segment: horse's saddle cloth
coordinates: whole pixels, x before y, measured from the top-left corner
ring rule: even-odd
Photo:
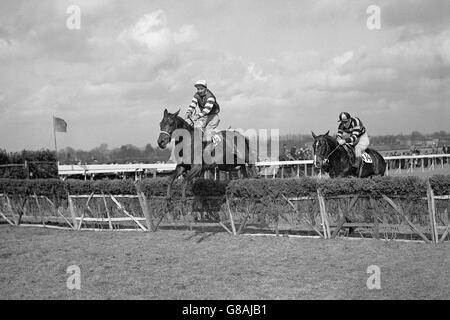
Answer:
[[[363,153],[362,154],[362,158],[363,162],[368,163],[373,163],[373,161],[370,155],[366,152],[365,152]]]
[[[345,144],[347,145],[344,145],[344,149],[345,149],[348,155],[351,162],[352,163],[354,163],[355,159],[355,152],[353,147],[349,145]],[[366,163],[373,163],[373,161],[371,157],[367,152],[363,152],[362,155],[362,161]]]
[[[212,136],[212,140],[215,147],[216,146],[222,141],[222,139],[221,135],[216,132],[214,132]]]

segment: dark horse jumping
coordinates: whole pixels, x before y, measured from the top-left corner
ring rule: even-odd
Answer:
[[[185,198],[187,185],[195,178],[200,176],[206,170],[217,168],[222,171],[232,171],[241,170],[244,177],[256,177],[257,173],[254,163],[250,163],[250,146],[249,139],[237,131],[233,132],[233,135],[245,141],[245,150],[237,151],[239,150],[234,144],[233,138],[230,142],[226,129],[217,133],[223,141],[224,150],[223,154],[224,156],[232,154],[232,161],[224,161],[218,162],[205,163],[202,155],[199,163],[191,161],[182,161],[178,162],[174,173],[170,178],[170,182],[167,191],[167,197],[171,198],[171,191],[174,180],[185,173],[182,191],[182,197]],[[194,128],[193,124],[190,124],[178,115],[180,110],[173,114],[169,113],[165,108],[162,121],[160,123],[160,134],[157,142],[159,147],[164,149],[171,140],[175,130],[179,129],[183,129],[187,131],[190,137],[194,137],[198,129]],[[192,142],[188,147],[193,155],[197,150]],[[204,151],[206,145],[204,141],[200,146],[200,152]],[[183,142],[182,138],[175,141],[176,146]]]
[[[352,167],[354,156],[354,149],[348,146],[340,146],[336,138],[328,135],[329,131],[327,133],[318,136],[311,132],[314,139],[313,147],[314,153],[314,164],[316,168],[320,168],[329,174],[331,178],[353,176],[363,178],[376,175],[383,176],[386,169],[386,163],[381,154],[374,150],[369,148],[367,148],[365,152],[371,157],[363,156],[359,169],[356,169]]]

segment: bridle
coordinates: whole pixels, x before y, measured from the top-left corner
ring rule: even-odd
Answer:
[[[340,147],[340,144],[339,144],[323,159],[323,163],[326,164],[329,162],[329,159],[334,152]],[[328,145],[329,144],[326,144],[327,148],[327,152],[329,147]]]
[[[168,136],[171,141],[171,138],[172,134],[166,131],[162,130],[160,130],[160,134],[164,134]],[[188,117],[189,121],[190,120],[192,124],[192,126],[194,125],[194,121],[190,118],[192,117]],[[174,131],[177,129],[178,129],[178,121],[175,121],[176,125]]]
[[[162,130],[161,129],[160,134],[165,134],[170,138],[171,138],[171,134],[166,131]]]
[[[336,148],[333,149],[324,160],[324,163],[328,163],[330,157],[340,146],[340,145],[339,143],[336,147]]]

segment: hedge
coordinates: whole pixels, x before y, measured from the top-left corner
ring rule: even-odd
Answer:
[[[289,197],[317,196],[317,189],[321,190],[324,196],[329,197],[340,195],[354,195],[379,197],[383,194],[396,197],[404,197],[408,199],[417,199],[426,196],[427,181],[417,177],[377,177],[372,179],[358,179],[354,178],[336,179],[319,179],[313,178],[291,179],[249,179],[225,181],[217,181],[200,179],[189,185],[186,191],[186,197],[222,197],[227,196],[231,198],[260,199],[266,198],[272,200],[283,199],[282,195]],[[106,194],[136,194],[135,182],[130,180],[113,180],[95,181],[47,179],[24,180],[6,179],[0,179],[0,193],[26,195],[39,195],[54,196],[66,198],[68,193],[72,195],[87,195],[93,192],[97,194],[102,192]],[[149,197],[166,196],[168,178],[154,178],[138,181],[138,187]],[[435,195],[450,195],[450,175],[436,175],[429,179]],[[180,197],[183,181],[177,179],[173,185],[172,194],[175,198]]]
[[[58,178],[57,158],[55,152],[50,150],[30,151],[23,150],[22,152],[8,153],[4,150],[0,149],[0,178],[17,179],[26,179],[30,178],[35,179],[43,179]],[[17,166],[1,166],[2,165],[11,165],[13,164]]]

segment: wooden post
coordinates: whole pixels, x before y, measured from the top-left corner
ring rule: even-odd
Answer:
[[[65,216],[61,213],[59,208],[57,209],[56,210],[56,211],[59,215],[63,217],[63,218],[69,226],[73,229],[75,229],[73,225],[69,222]]]
[[[396,205],[394,201],[385,195],[382,195],[385,200],[393,207],[396,213],[402,217],[412,230],[420,236],[426,243],[430,243],[430,241],[415,225],[411,222],[407,218],[403,211],[401,207]]]
[[[213,216],[214,220],[216,220],[219,224],[219,225],[231,235],[233,235],[233,232],[220,221],[220,216],[219,219],[217,219],[214,217]]]
[[[450,232],[450,226],[447,226],[447,227],[442,236],[439,242],[442,243],[446,240],[445,239]]]
[[[78,228],[76,217],[75,209],[74,206],[73,201],[70,195],[68,193],[68,200],[69,208],[71,215],[74,229],[77,230]]]
[[[144,215],[146,219],[147,229],[147,230],[156,231],[153,224],[153,218],[149,210],[148,206],[147,199],[144,193],[138,190],[137,189],[137,193],[140,204]]]
[[[437,230],[436,220],[435,209],[435,204],[434,193],[431,187],[431,185],[429,180],[428,178],[427,185],[427,197],[428,209],[430,221],[430,232],[432,236],[432,243],[437,244],[439,240],[439,238]]]
[[[147,229],[137,220],[132,215],[127,212],[120,202],[116,200],[114,196],[110,194],[111,199],[115,202],[119,209],[123,212],[135,222],[143,231],[147,231]]]
[[[324,236],[318,228],[313,225],[304,217],[298,212],[298,210],[290,200],[282,194],[282,196],[289,204],[297,214],[299,216],[300,220],[306,224],[311,228],[322,238],[324,238]]]
[[[17,224],[15,224],[8,219],[0,209],[0,216],[2,216],[10,225],[14,226]]]
[[[45,226],[44,213],[38,200],[38,198],[36,194],[37,193],[34,193],[34,197],[38,207],[39,212],[40,210],[41,215],[41,219],[44,226]]]
[[[72,224],[68,221],[64,215],[59,211],[59,207],[58,210],[55,205],[48,197],[44,196],[44,200],[45,198],[50,205],[51,205],[54,212],[55,213],[56,213],[63,217],[63,218],[66,222],[67,223],[68,223],[71,228],[73,228]]]
[[[229,201],[228,198],[226,198],[226,202],[227,206],[230,219],[230,221],[232,229],[233,235],[236,235],[236,231],[234,221],[232,214],[231,209],[229,205]]]
[[[112,230],[113,230],[113,227],[111,219],[110,213],[106,200],[106,198],[103,192],[102,191],[102,196],[106,211],[109,225],[109,229]]]
[[[19,218],[15,218],[15,214],[13,209],[12,206],[11,202],[7,194],[6,193],[7,204],[8,210],[13,219],[13,220],[17,226],[19,223],[20,217],[19,215]]]
[[[320,189],[317,189],[318,199],[319,203],[319,207],[322,220],[322,224],[325,237],[325,239],[330,239],[331,237],[329,224],[328,220],[328,216],[326,210],[326,208],[323,196],[322,195]]]
[[[81,216],[80,221],[78,225],[77,230],[80,230],[82,225],[85,214],[85,212],[84,210]]]
[[[374,218],[374,234],[376,239],[380,239],[379,230],[379,221],[377,210],[376,201],[371,196],[370,198],[370,203],[371,205]]]
[[[89,197],[86,203],[86,207],[90,208],[89,207],[89,203],[93,197],[94,196],[94,192],[92,192]]]

